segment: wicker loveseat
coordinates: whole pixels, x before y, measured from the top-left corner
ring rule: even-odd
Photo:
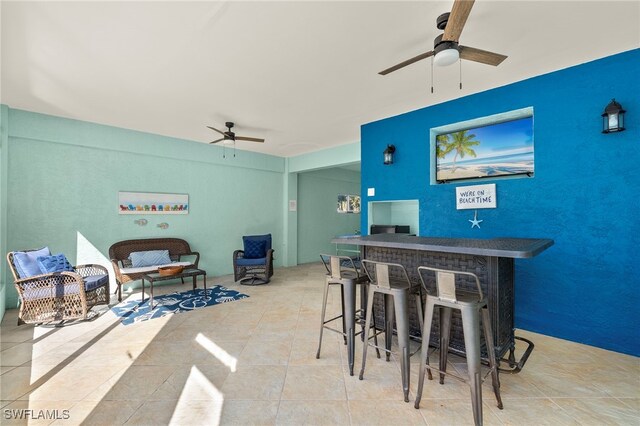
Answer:
[[[116,278],[118,297],[118,301],[122,301],[122,284],[140,279],[146,273],[157,271],[158,267],[162,266],[175,265],[198,268],[198,264],[200,256],[198,252],[193,252],[188,243],[184,240],[176,238],[154,238],[150,239],[136,239],[121,241],[114,244],[109,248],[109,254],[114,270]],[[136,268],[132,267],[132,263],[129,257],[134,252],[154,251],[155,250],[168,250],[170,259],[172,263],[163,265],[157,265],[148,267]]]
[[[35,324],[76,319],[87,319],[89,311],[95,306],[102,304],[109,305],[109,279],[107,269],[101,265],[89,264],[74,266],[72,270],[31,275],[23,278],[15,258],[16,255],[36,252],[36,250],[26,250],[19,252],[9,252],[6,257],[14,278],[14,283],[20,299],[20,305],[18,317],[18,325],[29,323]]]

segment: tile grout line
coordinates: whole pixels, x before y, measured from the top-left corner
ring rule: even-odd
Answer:
[[[548,398],[555,406],[559,408],[561,412],[562,412],[568,417],[575,421],[576,421],[576,423],[580,424],[580,423],[577,418],[574,417],[555,401],[554,398]]]
[[[278,400],[278,405],[276,411],[274,422],[274,426],[278,421],[278,415],[280,414],[280,410],[282,399],[283,394],[290,365],[291,365],[291,354],[293,350],[293,343],[296,339],[302,306],[302,300],[298,308],[296,326],[296,330],[289,344],[289,355],[287,361],[282,387]]]

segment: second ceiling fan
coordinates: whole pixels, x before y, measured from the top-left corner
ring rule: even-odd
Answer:
[[[471,47],[459,45],[459,39],[475,0],[455,0],[451,12],[440,15],[437,19],[437,28],[445,31],[435,38],[433,50],[426,52],[379,72],[380,75],[385,75],[405,67],[428,57],[434,56],[434,64],[444,66],[452,64],[460,59],[463,59],[486,64],[496,66],[503,62],[508,56]]]
[[[234,122],[226,122],[225,125],[227,127],[227,131],[222,131],[217,129],[210,126],[206,126],[210,129],[220,133],[223,137],[219,139],[215,140],[209,143],[211,144],[223,141],[233,141],[231,142],[240,141],[246,141],[263,143],[266,139],[240,136],[236,136],[236,134],[231,130],[234,126]]]

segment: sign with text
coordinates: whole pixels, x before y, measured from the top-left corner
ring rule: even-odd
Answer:
[[[485,185],[476,185],[472,186],[456,187],[456,207],[458,210],[463,209],[473,209],[496,208],[497,198],[495,184],[487,184]]]

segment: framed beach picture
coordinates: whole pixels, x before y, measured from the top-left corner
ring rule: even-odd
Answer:
[[[153,215],[162,214],[188,214],[189,208],[189,194],[150,193],[136,192],[124,192],[122,191],[118,193],[118,210],[119,214],[149,214]]]
[[[435,146],[436,182],[441,183],[464,179],[485,178],[522,175],[533,176],[534,170],[533,116],[521,118],[502,122],[437,134],[435,138]]]

